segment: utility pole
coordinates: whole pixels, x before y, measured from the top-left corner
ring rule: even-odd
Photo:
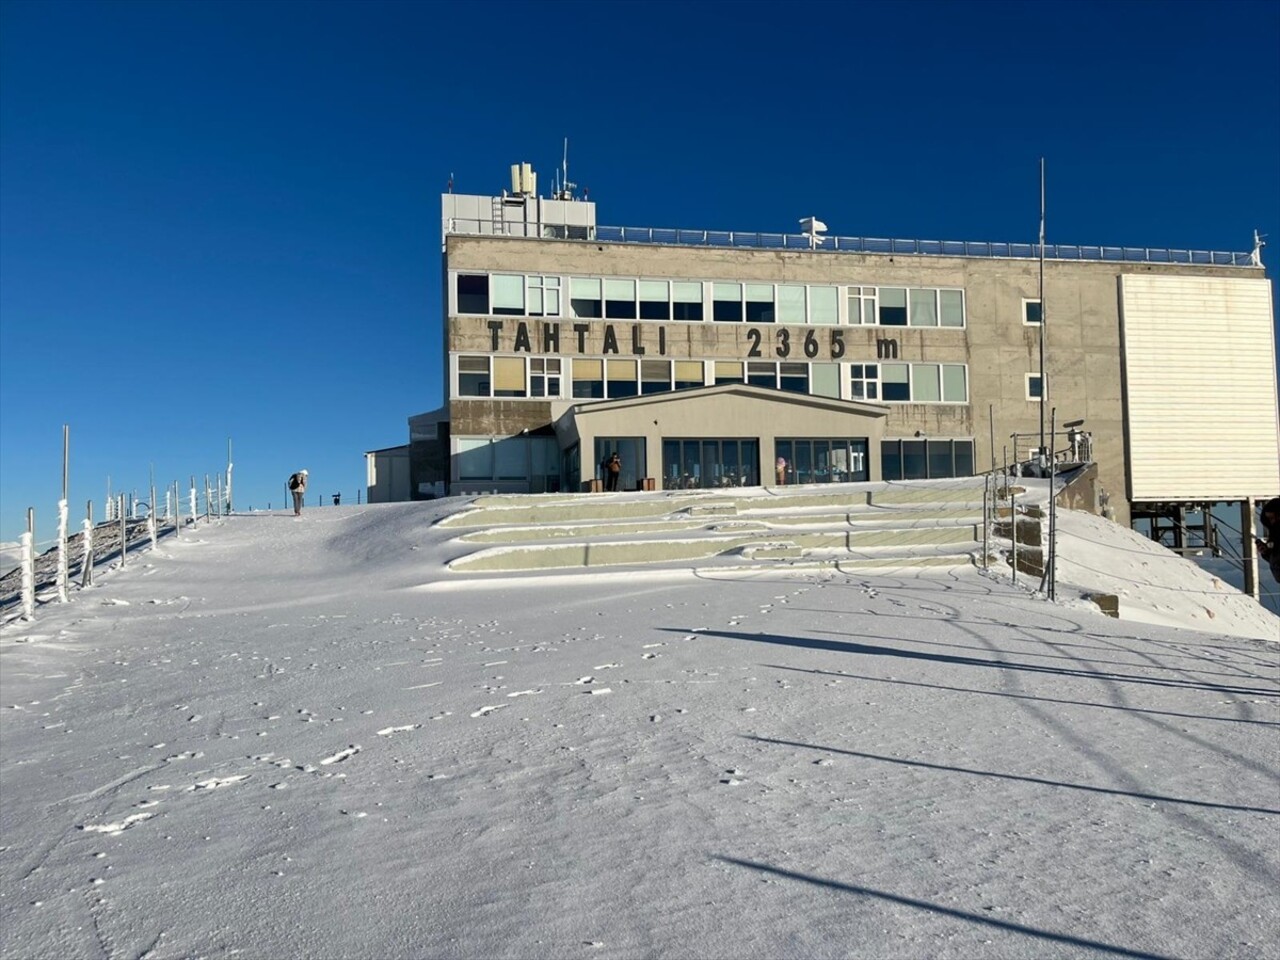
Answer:
[[[1041,457],[1046,454],[1045,413],[1049,398],[1048,386],[1046,377],[1045,338],[1046,315],[1044,289],[1045,231],[1045,162],[1043,156],[1040,160],[1040,216],[1039,239],[1039,307],[1040,314],[1039,333],[1039,370],[1040,392],[1039,443]]]

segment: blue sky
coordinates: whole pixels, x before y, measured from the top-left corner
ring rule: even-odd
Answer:
[[[835,234],[1029,242],[1038,230],[1038,157],[1047,157],[1049,241],[1247,251],[1253,228],[1274,234],[1267,261],[1280,256],[1280,3],[322,3],[34,3],[0,2],[0,538],[14,540],[34,505],[47,538],[61,484],[61,424],[71,424],[72,518],[107,487],[144,490],[152,467],[160,484],[224,467],[228,437],[234,442],[238,507],[282,505],[284,477],[305,465],[318,492],[353,498],[364,479],[363,451],[407,441],[406,418],[441,403],[439,201],[451,172],[459,193],[499,192],[512,162],[533,162],[545,192],[567,135],[571,178],[588,188],[603,224],[793,231],[798,217],[817,213]]]

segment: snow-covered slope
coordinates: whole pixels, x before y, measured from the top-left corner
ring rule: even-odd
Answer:
[[[463,551],[435,520],[462,505],[446,501],[242,517],[184,532],[98,578],[98,586],[0,631],[0,957],[610,957],[837,956],[880,957],[1277,956],[1280,852],[1278,620],[1194,567],[1118,527],[1079,514],[1061,514],[1059,601],[1051,605],[1002,573],[963,569],[885,577],[806,569],[594,572],[494,579],[447,577],[442,566]],[[1082,594],[1116,593],[1124,620],[1107,619]]]

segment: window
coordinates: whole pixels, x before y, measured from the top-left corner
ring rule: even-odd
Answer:
[[[485,275],[471,275],[459,274],[457,278],[457,310],[459,314],[489,314],[489,277]]]
[[[1023,306],[1023,323],[1026,325],[1038,325],[1042,323],[1042,304],[1040,300],[1024,298],[1022,302]]]
[[[936,327],[938,323],[937,306],[937,291],[932,289],[911,289],[909,293],[910,307],[910,326],[919,326]]]
[[[964,304],[964,295],[962,290],[939,290],[940,302],[940,311],[941,327],[965,327]]]
[[[571,361],[572,377],[572,394],[574,398],[587,399],[596,399],[604,397],[603,361],[596,359],[577,358]]]
[[[523,275],[513,275],[493,274],[490,279],[492,298],[492,314],[497,315],[525,315],[525,279]]]
[[[684,361],[678,360],[674,362],[675,389],[683,389],[693,387],[700,387],[705,385],[705,375],[702,361]]]
[[[745,284],[745,309],[746,323],[772,323],[775,319],[775,313],[773,287],[771,284]]]
[[[530,358],[530,395],[534,397],[559,397],[561,393],[561,360],[557,358]]]
[[[909,368],[908,364],[892,363],[881,365],[882,399],[888,402],[909,402],[911,398]]]
[[[527,397],[525,370],[525,361],[523,357],[493,357],[493,397]]]
[[[488,356],[459,356],[458,361],[458,385],[457,396],[462,397],[490,397],[490,377],[489,360]]]
[[[725,383],[740,383],[745,382],[745,367],[742,362],[734,361],[714,361],[714,383],[717,385]]]
[[[967,388],[967,368],[962,364],[942,364],[942,398],[943,402],[962,403],[968,403]]]
[[[579,319],[598,319],[603,316],[602,283],[599,278],[570,278],[570,304],[572,317]]]
[[[810,392],[816,396],[824,396],[838,399],[840,395],[840,365],[836,363],[813,363],[810,368],[811,384]]]
[[[1043,398],[1041,377],[1037,374],[1026,374],[1026,399],[1035,402],[1041,402]]]
[[[806,438],[779,438],[775,443],[775,457],[782,457],[787,463],[786,483],[862,482],[868,480],[867,440],[863,438],[810,439]]]
[[[914,364],[912,371],[912,379],[911,398],[914,403],[937,402],[941,400],[941,391],[940,368],[935,364]]]
[[[702,284],[698,282],[676,281],[672,283],[672,319],[679,321],[703,321],[703,297]]]
[[[671,362],[664,360],[642,360],[641,365],[641,393],[645,395],[669,391],[671,387]]]
[[[879,324],[885,326],[907,326],[907,292],[905,288],[879,288]]]
[[[741,322],[743,317],[742,298],[742,283],[713,283],[713,320],[723,322]]]
[[[784,362],[779,365],[779,385],[782,390],[807,395],[809,391],[809,374],[808,363],[792,363]]]
[[[813,286],[809,288],[810,310],[810,324],[832,325],[838,323],[838,288],[832,287]]]
[[[777,289],[777,305],[778,321],[782,323],[803,324],[807,321],[806,304],[806,288],[802,285],[779,285]]]
[[[668,281],[639,280],[639,318],[643,320],[654,320],[663,321],[671,319],[671,310],[668,291]]]
[[[967,403],[967,367],[963,364],[919,364],[885,363],[878,366],[880,377],[878,398],[876,378],[877,364],[850,364],[850,399],[880,400],[884,402],[943,403]]]
[[[898,440],[882,440],[881,449],[882,480],[918,479],[932,479],[973,476],[974,446],[972,439],[910,439]]]
[[[636,302],[636,280],[610,278],[604,280],[605,318],[613,319],[636,319],[637,315]]]
[[[747,365],[747,383],[752,385],[777,388],[777,368],[775,363],[762,361],[750,361]]]
[[[850,369],[851,399],[877,401],[879,397],[878,364],[851,364]]]
[[[606,395],[610,398],[618,398],[634,396],[638,394],[637,364],[635,360],[610,359],[606,362],[607,386]]]
[[[528,316],[559,316],[561,312],[560,289],[560,277],[542,276],[528,276],[527,283]]]
[[[491,479],[493,475],[493,465],[492,444],[488,438],[471,439],[461,438],[457,442],[456,461],[458,465],[458,474],[460,479]]]

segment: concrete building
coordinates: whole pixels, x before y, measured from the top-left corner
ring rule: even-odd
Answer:
[[[443,405],[410,421],[412,495],[595,489],[605,455],[621,453],[623,490],[964,476],[1035,458],[1042,442],[1058,458],[1093,459],[1119,521],[1176,503],[1237,501],[1280,494],[1280,445],[1271,287],[1256,247],[1252,254],[1050,245],[1041,260],[1035,245],[883,240],[822,236],[823,226],[808,220],[804,234],[747,234],[598,226],[595,206],[564,191],[543,200],[527,165],[513,167],[512,189],[494,197],[443,195]]]

